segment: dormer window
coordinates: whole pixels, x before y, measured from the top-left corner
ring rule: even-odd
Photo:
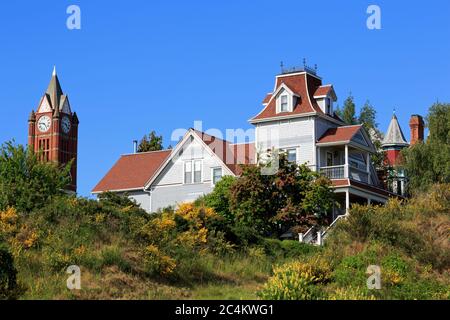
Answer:
[[[293,112],[294,107],[300,97],[291,90],[286,86],[283,83],[280,88],[277,90],[275,94],[276,98],[276,113],[282,113]]]
[[[280,98],[280,112],[288,112],[288,96],[286,95],[282,95]]]

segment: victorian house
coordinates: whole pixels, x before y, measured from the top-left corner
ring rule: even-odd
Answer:
[[[190,128],[174,149],[160,151],[122,155],[100,182],[92,190],[93,195],[108,191],[128,195],[149,212],[154,212],[162,208],[193,200],[212,191],[216,182],[226,175],[239,176],[241,164],[256,164],[259,154],[276,149],[286,152],[289,160],[306,165],[331,179],[333,188],[340,206],[334,209],[333,218],[346,213],[352,203],[367,203],[384,204],[390,196],[394,196],[393,189],[387,190],[379,179],[370,157],[376,150],[368,134],[361,125],[346,125],[334,112],[337,96],[332,84],[322,84],[322,78],[317,75],[316,70],[305,66],[301,69],[285,71],[275,77],[273,90],[265,96],[260,110],[248,121],[255,127],[255,141],[250,143],[235,144],[218,137]],[[383,146],[387,151],[388,157],[407,145],[395,119],[390,126]]]

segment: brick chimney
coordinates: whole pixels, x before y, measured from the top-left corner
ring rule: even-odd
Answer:
[[[420,141],[424,141],[424,122],[422,116],[418,115],[412,115],[409,123],[410,127],[410,145],[413,145]]]

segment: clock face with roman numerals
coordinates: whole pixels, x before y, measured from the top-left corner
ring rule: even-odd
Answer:
[[[37,125],[39,131],[42,132],[47,132],[50,128],[51,124],[51,120],[50,117],[46,116],[43,116],[39,118]]]

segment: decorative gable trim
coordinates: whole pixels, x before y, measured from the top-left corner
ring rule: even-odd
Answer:
[[[46,94],[42,97],[38,110],[37,109],[37,113],[41,113],[52,112],[52,110],[50,102]]]
[[[72,114],[68,97],[64,95],[61,98],[61,104],[59,105],[63,106],[61,108],[61,112],[62,112],[69,115]]]

